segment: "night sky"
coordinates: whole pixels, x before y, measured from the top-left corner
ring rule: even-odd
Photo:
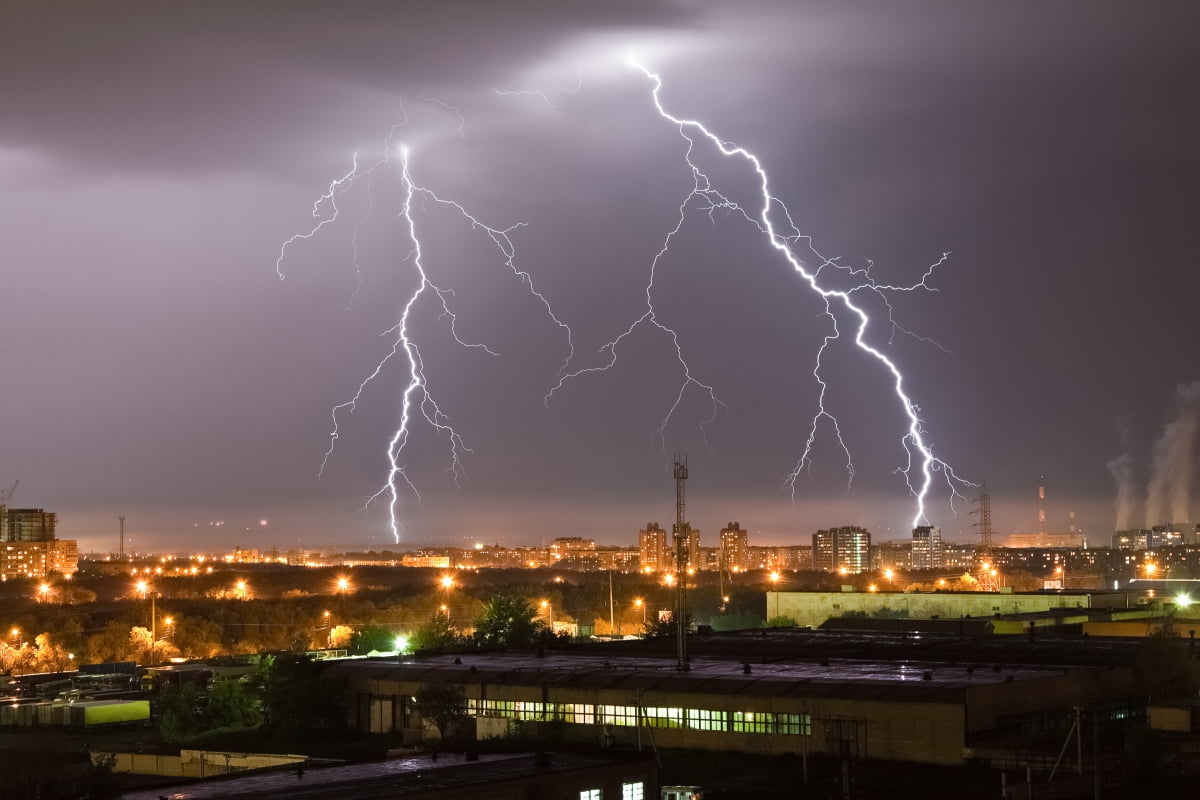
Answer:
[[[398,423],[408,367],[396,356],[339,417],[338,441],[319,478],[337,407],[394,347],[396,320],[418,284],[397,147],[408,146],[411,181],[509,233],[517,260],[573,336],[572,371],[607,364],[601,348],[645,313],[648,272],[693,185],[679,129],[655,112],[649,79],[626,62],[631,53],[663,78],[662,102],[757,155],[798,230],[837,264],[821,274],[842,289],[866,266],[879,284],[914,285],[948,251],[921,291],[890,294],[895,331],[878,296],[857,292],[874,317],[865,337],[899,365],[935,452],[967,480],[989,482],[998,533],[1036,529],[1038,475],[1045,474],[1049,530],[1065,531],[1070,510],[1094,541],[1106,542],[1118,521],[1116,473],[1126,477],[1122,522],[1141,527],[1147,515],[1196,517],[1193,438],[1200,392],[1197,188],[1200,183],[1200,7],[1190,2],[454,2],[38,2],[6,3],[0,31],[0,435],[0,486],[22,480],[12,502],[59,512],[60,536],[112,550],[121,513],[133,548],[390,546],[386,503],[363,504],[387,481],[387,444]],[[631,545],[646,521],[673,522],[672,453],[689,456],[688,517],[709,545],[722,524],[737,519],[757,543],[804,543],[817,527],[864,524],[880,539],[906,536],[916,508],[902,477],[904,420],[885,371],[851,345],[849,317],[823,357],[827,399],[855,461],[852,486],[831,424],[820,421],[809,468],[787,489],[817,407],[816,354],[831,326],[816,295],[735,209],[704,210],[694,198],[655,275],[656,318],[674,329],[692,374],[725,403],[713,422],[705,393],[690,385],[660,439],[654,437],[685,380],[668,334],[644,323],[621,342],[611,371],[578,375],[543,404],[569,351],[567,337],[478,226],[424,194],[411,206],[424,268],[456,315],[453,330],[431,291],[415,304],[408,323],[432,395],[467,447],[456,487],[447,439],[418,418],[399,460],[422,500],[402,485],[403,544],[494,542],[529,545],[572,534]],[[755,174],[702,142],[693,158],[730,201],[757,212]],[[927,516],[953,539],[968,539],[974,518],[941,487],[930,496]],[[337,188],[338,219],[286,248],[281,282],[275,267],[282,243],[333,214],[320,198],[358,155],[359,178]],[[818,267],[801,240],[794,251]]]

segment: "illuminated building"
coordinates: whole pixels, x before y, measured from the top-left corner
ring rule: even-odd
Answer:
[[[942,565],[942,545],[941,528],[933,526],[916,526],[912,532],[912,550],[911,554],[912,568],[918,570],[940,569]]]
[[[74,574],[78,568],[78,551],[76,540],[56,540],[49,541],[0,543],[0,581],[20,578],[45,579],[54,574],[69,575]]]
[[[56,514],[39,509],[15,509],[0,505],[0,581],[18,578],[45,579],[54,574],[71,575],[78,570],[78,550],[76,540],[61,540],[56,538]]]
[[[747,531],[741,529],[739,522],[730,522],[720,533],[719,568],[729,571],[742,571],[746,569],[748,560],[748,538]]]
[[[664,571],[670,566],[669,553],[667,545],[667,532],[660,527],[658,523],[652,522],[647,524],[646,528],[639,532],[639,563],[642,570],[653,571]]]
[[[870,563],[871,535],[866,529],[858,526],[845,526],[826,530],[822,529],[813,534],[813,569],[830,572],[844,570],[852,575],[869,570]]]

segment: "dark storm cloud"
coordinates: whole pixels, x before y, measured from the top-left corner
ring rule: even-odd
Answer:
[[[482,0],[430,3],[354,0],[350,2],[216,0],[196,3],[114,2],[28,2],[6,12],[0,35],[0,94],[5,100],[0,119],[0,144],[50,153],[79,169],[183,172],[211,169],[286,168],[290,159],[311,157],[312,143],[335,141],[361,126],[374,137],[380,123],[394,116],[403,94],[490,90],[496,78],[554,52],[563,43],[586,34],[686,24],[687,15],[675,3],[622,1],[598,3],[527,0],[500,3]],[[378,120],[362,120],[362,96],[372,92],[385,104]]]
[[[284,284],[272,271],[280,242],[311,224],[310,205],[361,147],[377,147],[405,103],[417,176],[500,225],[529,221],[516,237],[523,263],[577,332],[580,366],[639,313],[645,274],[689,182],[676,130],[653,115],[644,80],[620,64],[627,45],[664,74],[664,101],[761,155],[775,190],[823,252],[905,284],[948,249],[954,257],[933,279],[939,293],[897,297],[897,321],[950,347],[953,357],[900,333],[892,344],[937,450],[971,478],[990,482],[1001,531],[1032,526],[1037,475],[1047,473],[1052,527],[1074,508],[1089,531],[1110,530],[1113,421],[1129,418],[1131,459],[1146,464],[1173,387],[1195,380],[1194,186],[1200,184],[1195,3],[631,2],[25,3],[5,13],[0,35],[0,251],[9,303],[0,330],[0,362],[9,373],[33,377],[8,402],[0,486],[20,476],[25,500],[104,529],[121,510],[170,536],[192,535],[217,518],[271,519],[266,544],[386,538],[383,511],[354,512],[382,482],[382,447],[396,420],[399,374],[380,382],[345,426],[331,468],[316,482],[333,404],[345,401],[389,344],[382,338],[411,279],[393,175],[378,174],[371,213],[363,193],[343,197],[344,224],[290,251]],[[495,255],[449,216],[423,216],[430,267],[454,288],[463,332],[497,346],[503,360],[448,346],[435,312],[420,318],[432,384],[474,449],[461,490],[446,479],[443,441],[417,436],[408,462],[426,505],[404,504],[413,537],[546,537],[570,531],[626,542],[646,520],[671,521],[669,470],[650,438],[675,395],[677,370],[664,337],[640,332],[611,376],[577,382],[542,408],[566,344],[530,298],[494,272]],[[863,524],[901,536],[913,510],[894,468],[902,461],[885,376],[859,358],[827,365],[858,467],[848,494],[843,456],[822,427],[815,464],[792,498],[778,487],[803,445],[815,401],[810,361],[822,331],[815,302],[744,227],[696,218],[663,266],[661,302],[693,360],[731,407],[708,430],[710,454],[696,429],[709,410],[691,393],[670,429],[666,448],[691,451],[693,523],[707,531],[732,518],[779,541],[798,541],[821,524]],[[753,195],[745,174],[707,154],[707,164],[744,203]],[[491,89],[571,88],[580,69],[581,93],[499,98]],[[359,219],[362,290],[354,305],[350,236]],[[939,501],[934,521],[966,536],[971,523]],[[452,113],[421,98],[437,98],[463,109],[467,135],[459,140]]]

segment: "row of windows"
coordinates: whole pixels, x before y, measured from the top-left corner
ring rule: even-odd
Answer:
[[[631,783],[622,783],[622,789],[621,800],[645,800],[644,789],[644,782],[639,781]],[[603,791],[599,788],[581,790],[579,796],[580,800],[603,800]]]
[[[644,707],[617,705],[604,705],[468,699],[468,714],[496,716],[520,720],[543,720],[554,719],[577,724],[603,724],[628,727],[685,728],[696,730],[795,735],[812,735],[811,716],[803,714],[734,711],[672,707]]]

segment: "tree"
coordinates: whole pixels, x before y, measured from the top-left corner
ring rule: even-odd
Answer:
[[[252,727],[261,723],[260,701],[247,685],[237,680],[217,680],[207,692],[205,711],[207,726],[212,729],[230,727]]]
[[[379,625],[368,625],[359,630],[354,632],[349,641],[349,649],[355,654],[364,654],[374,651],[382,652],[396,650],[396,634],[389,629]]]
[[[797,621],[792,617],[784,615],[780,615],[767,619],[763,624],[763,628],[793,628],[798,626]]]
[[[205,730],[205,723],[198,689],[193,683],[183,684],[164,687],[159,700],[160,717],[159,722],[159,731],[165,741],[170,742],[184,741],[194,737]]]
[[[439,738],[445,740],[456,724],[467,718],[467,704],[462,687],[450,684],[434,684],[421,686],[414,695],[414,711],[424,720],[429,722],[436,728]]]
[[[1143,640],[1135,656],[1134,673],[1146,693],[1155,698],[1178,698],[1194,694],[1198,684],[1196,670],[1189,646],[1185,644],[1174,627],[1172,619],[1168,618],[1157,630]]]
[[[447,615],[438,613],[429,621],[417,628],[410,641],[413,650],[443,650],[454,646],[459,643],[461,635],[457,628],[452,625]]]
[[[673,638],[677,635],[677,625],[673,612],[645,624],[644,635],[648,638],[664,637]],[[693,627],[694,617],[689,609],[684,615],[685,629],[690,631]]]
[[[298,734],[344,727],[347,689],[344,681],[332,679],[323,674],[323,665],[307,657],[299,656],[263,660],[258,681],[261,686],[264,715],[272,726]]]
[[[514,648],[532,647],[537,644],[542,626],[540,622],[535,622],[536,611],[532,603],[526,599],[501,593],[494,596],[492,600],[485,604],[482,614],[475,622],[474,640],[481,646]]]

